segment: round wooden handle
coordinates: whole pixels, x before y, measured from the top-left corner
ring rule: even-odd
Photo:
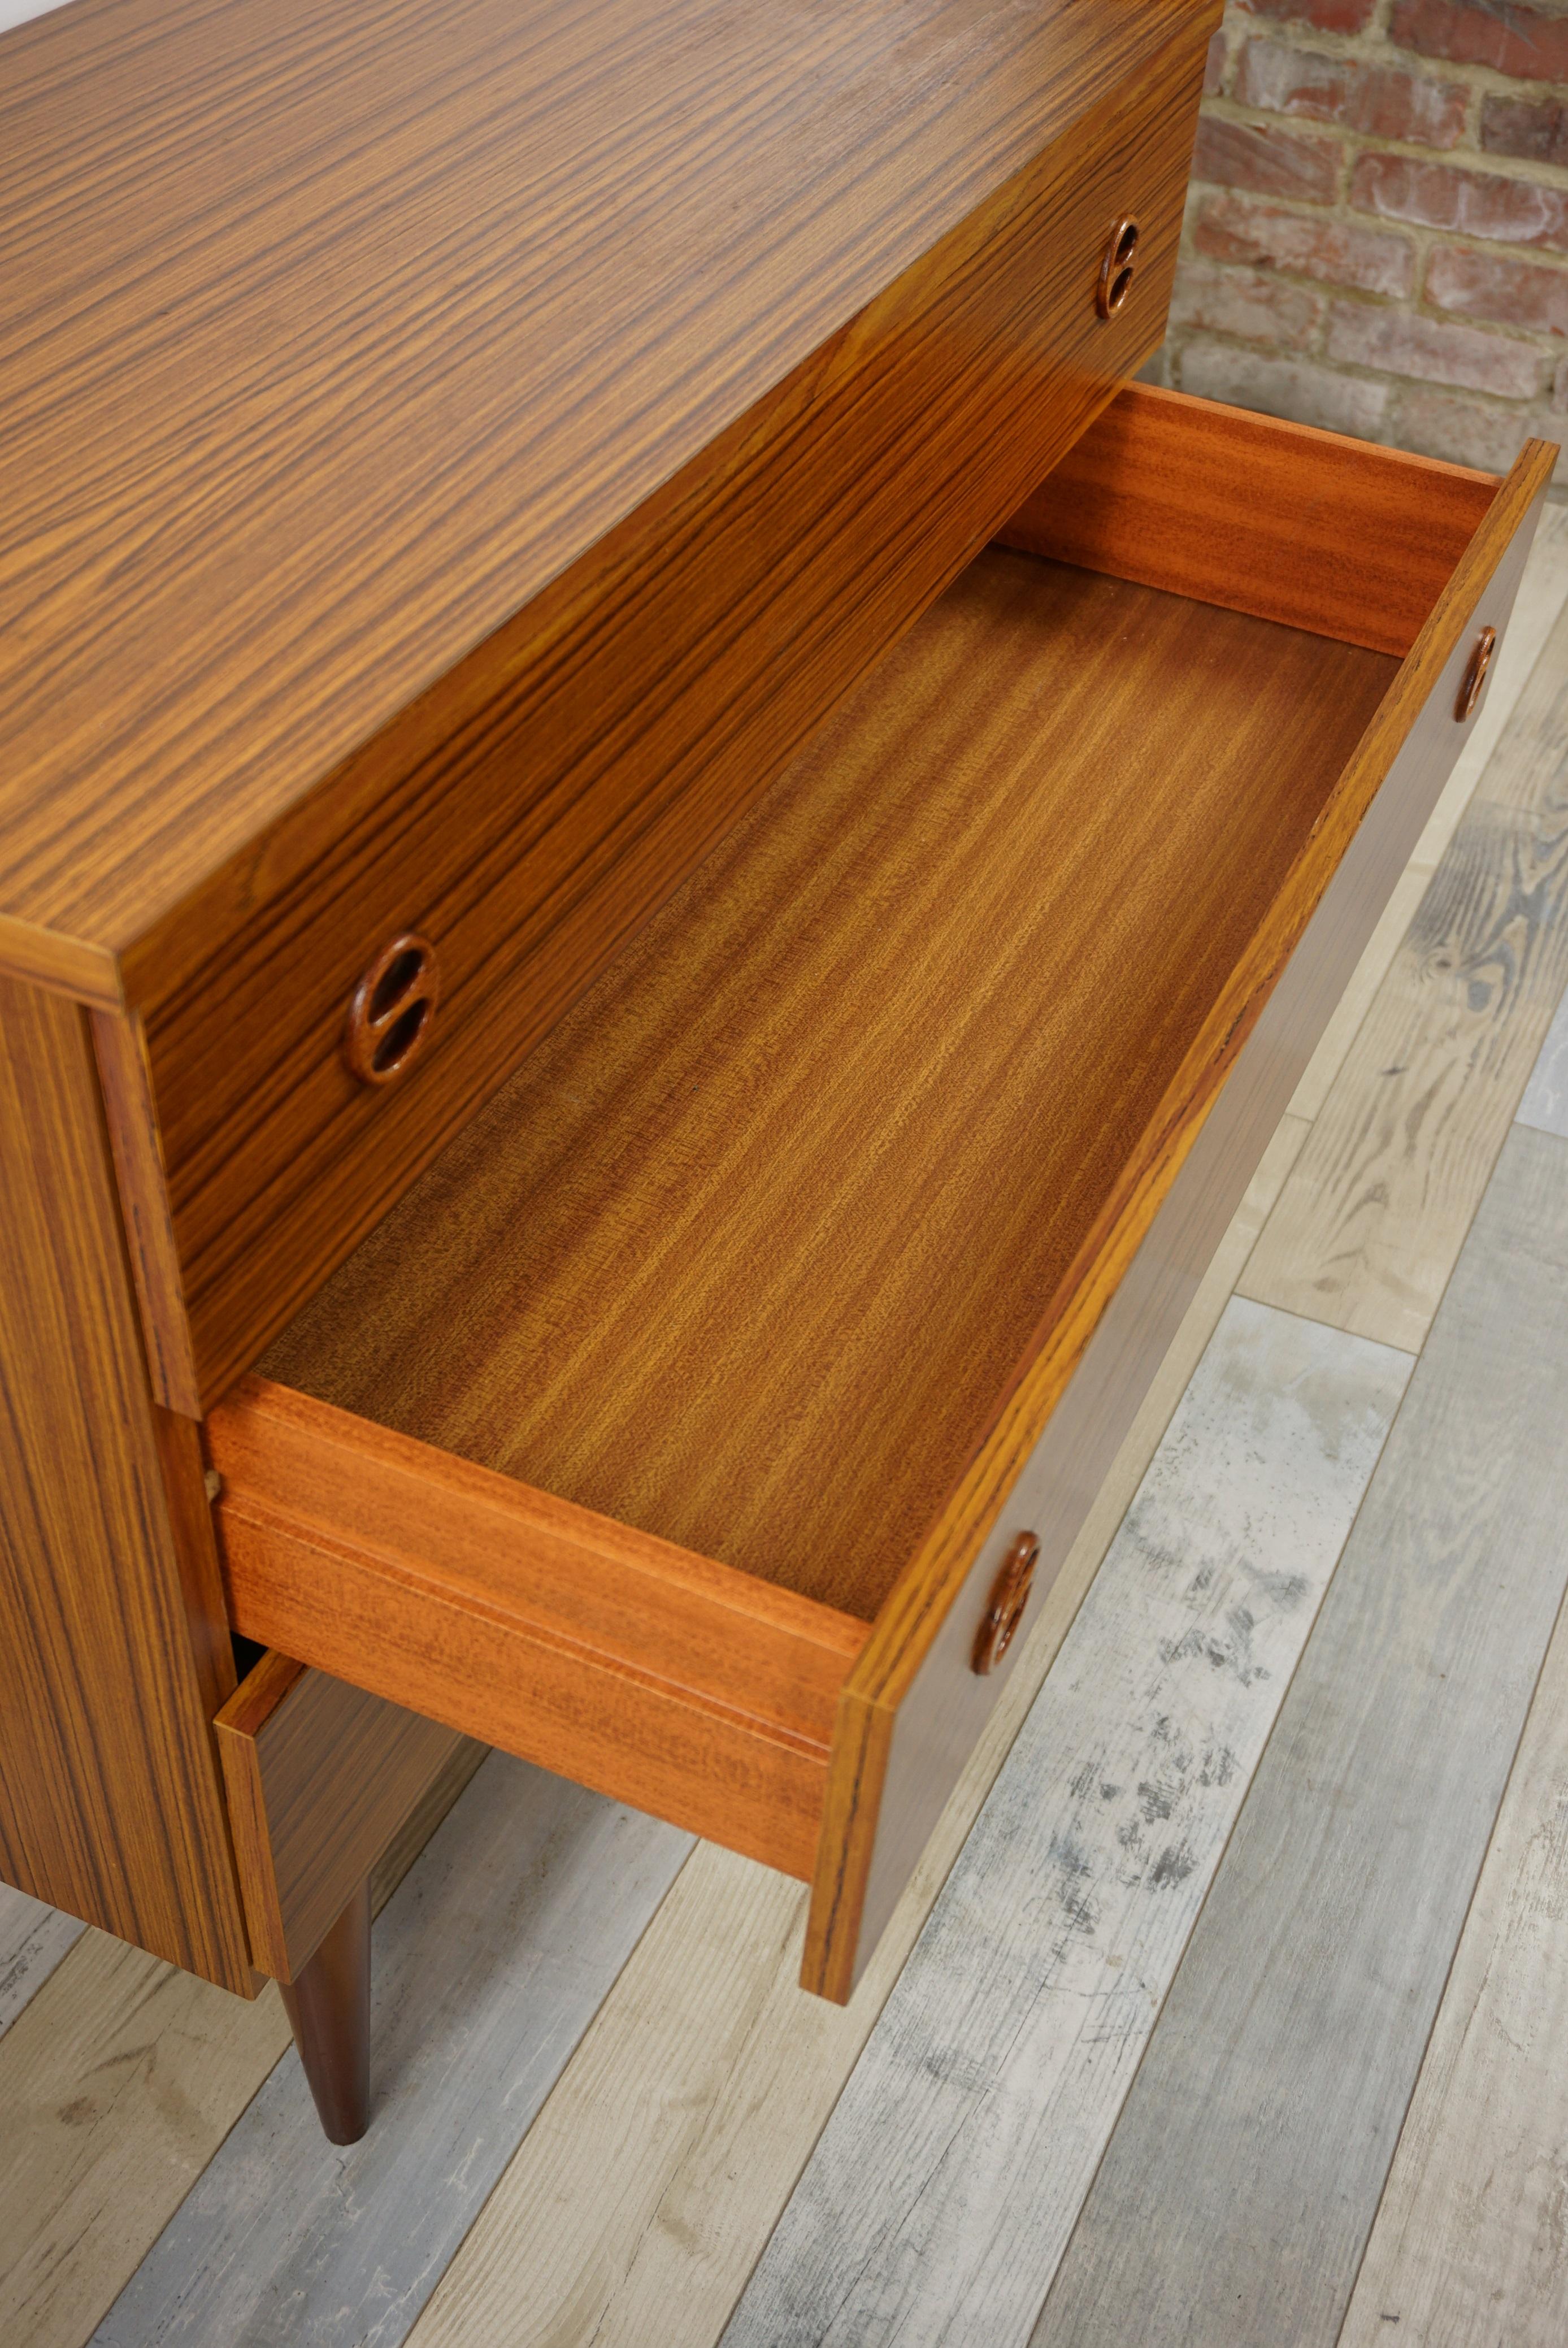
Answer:
[[[1096,312],[1103,321],[1113,317],[1125,303],[1132,283],[1140,232],[1138,221],[1126,216],[1116,223],[1106,245],[1096,292]]]
[[[1028,1601],[1040,1544],[1034,1532],[1023,1532],[1015,1540],[994,1583],[987,1609],[977,1633],[971,1663],[975,1673],[986,1676],[1003,1658],[1014,1640]]]
[[[1455,708],[1456,720],[1463,724],[1473,715],[1481,693],[1496,646],[1497,638],[1496,630],[1489,625],[1480,632],[1464,675]]]
[[[428,940],[411,932],[395,936],[376,957],[362,976],[350,1001],[343,1038],[344,1056],[354,1076],[367,1085],[385,1085],[405,1075],[428,1044],[439,996],[439,972],[435,950]]]

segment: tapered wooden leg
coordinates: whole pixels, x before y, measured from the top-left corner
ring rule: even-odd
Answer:
[[[352,1899],[293,1985],[281,1985],[294,2038],[325,2133],[331,2142],[344,2146],[357,2141],[366,2131],[369,2115],[370,1939],[371,1931],[370,1888],[366,1880]]]

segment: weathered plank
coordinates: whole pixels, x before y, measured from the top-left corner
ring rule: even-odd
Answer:
[[[1561,2220],[1568,2193],[1568,2075],[1560,2057],[1568,2030],[1568,1969],[1563,1961],[1568,1906],[1568,1622],[1559,1620],[1354,2293],[1339,2348],[1367,2348],[1393,2335],[1428,2348],[1462,2348],[1500,2340],[1511,2348],[1559,2348],[1568,2324],[1568,2247]],[[1558,1523],[1568,1518],[1568,1463],[1558,1454]]]
[[[250,2003],[94,1930],[88,1931],[0,2043],[0,2339],[26,2343],[26,2348],[78,2348],[289,2043],[288,2024],[274,1988]]]
[[[1015,1673],[851,2005],[841,2009],[801,1995],[797,1984],[806,1894],[723,1852],[701,1847],[687,1865],[417,2325],[408,2348],[556,2348],[590,2340],[602,2348],[712,2348],[840,2093],[1053,1660],[1214,1326],[1307,1128],[1287,1117],[1271,1144],[1022,1653]]]
[[[1568,994],[1564,994],[1528,1081],[1518,1112],[1518,1121],[1557,1135],[1568,1137]]]
[[[88,1927],[6,1884],[0,1883],[0,2035],[7,2028],[55,1970]]]
[[[1413,1351],[1421,1344],[1568,975],[1568,829],[1561,819],[1568,782],[1568,614],[1562,615],[1347,1056],[1239,1285],[1240,1293]]]
[[[1226,1311],[1067,1642],[725,2335],[726,2348],[856,2348],[969,2339],[999,2348],[1026,2338],[1126,2094],[1411,1371],[1405,1354],[1234,1298]]]
[[[87,1930],[0,2044],[0,2338],[36,2348],[79,2348],[289,2044],[288,2025],[274,1989],[250,2004],[96,1931]],[[431,1791],[372,1879],[381,1906],[472,1771],[473,1749],[469,1747]]]
[[[1034,2336],[1033,2348],[1118,2348],[1130,2340],[1216,2348],[1330,2348],[1336,2338],[1568,1576],[1563,1526],[1562,1395],[1568,1372],[1568,1156],[1556,1138],[1519,1127],[1510,1135],[1191,1943]]]
[[[376,2052],[372,2127],[357,2146],[338,2148],[324,2141],[291,2050],[245,2110],[94,2335],[99,2348],[145,2348],[171,2340],[267,2342],[304,2348],[340,2348],[347,2309],[356,2344],[400,2343],[691,1848],[689,1836],[496,1754],[423,1851],[377,1929],[373,2014]]]
[[[1568,599],[1568,508],[1549,508],[1543,512],[1482,706],[1443,792],[1289,1104],[1293,1115],[1315,1118],[1419,906],[1422,897]]]

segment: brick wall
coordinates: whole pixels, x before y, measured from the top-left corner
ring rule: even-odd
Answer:
[[[1212,46],[1168,343],[1151,374],[1181,388],[1491,469],[1504,469],[1528,433],[1568,442],[1568,0],[1236,0]]]

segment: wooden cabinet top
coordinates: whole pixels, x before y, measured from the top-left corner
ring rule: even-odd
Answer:
[[[0,515],[0,967],[99,997],[119,959],[208,878],[258,845],[281,816],[839,334],[862,306],[1168,41],[1195,0],[79,0],[0,39],[0,407],[6,466]]]

